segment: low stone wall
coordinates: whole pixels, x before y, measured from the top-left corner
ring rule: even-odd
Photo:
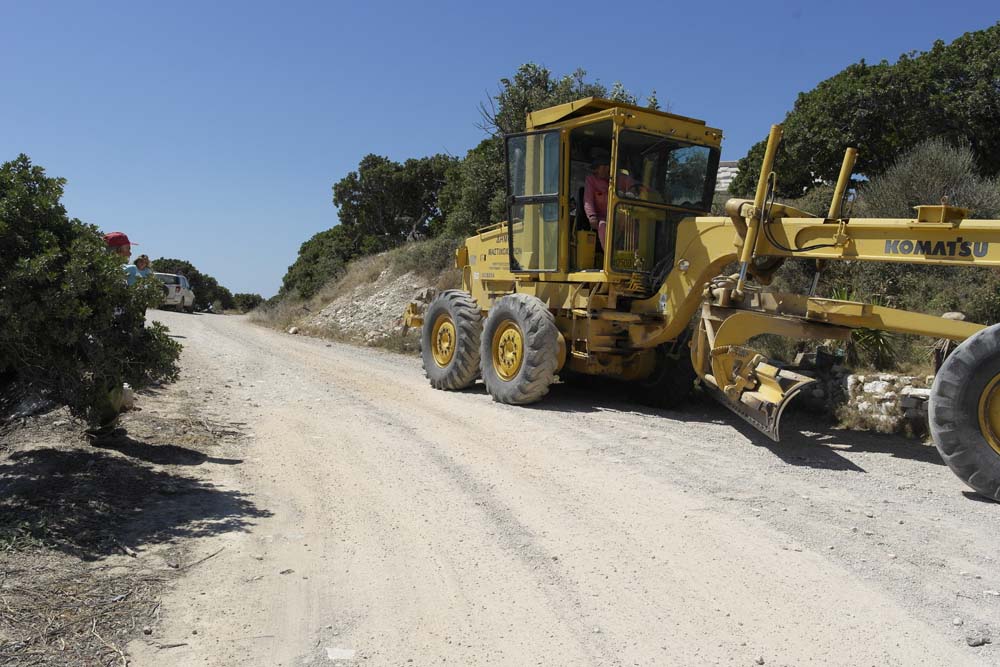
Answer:
[[[928,404],[933,376],[921,377],[886,374],[850,375],[845,377],[846,401],[837,408],[837,414],[848,427],[863,428],[888,433],[907,432],[919,435],[927,432]]]
[[[832,415],[847,428],[888,433],[905,433],[919,436],[927,433],[928,404],[933,376],[921,377],[886,373],[864,374],[853,374],[842,363],[842,357],[830,354],[824,347],[815,352],[799,354],[795,361],[794,370],[817,379],[817,383],[809,388],[795,400],[801,407],[814,412]]]

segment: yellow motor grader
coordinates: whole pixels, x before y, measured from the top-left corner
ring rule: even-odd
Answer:
[[[422,324],[423,366],[433,388],[452,390],[468,387],[481,377],[489,393],[499,402],[522,405],[542,399],[557,375],[598,375],[630,382],[650,401],[665,406],[690,393],[696,377],[708,393],[775,441],[786,404],[814,380],[761,356],[745,344],[756,335],[775,334],[795,339],[846,339],[859,327],[961,341],[937,374],[930,397],[930,427],[936,446],[953,471],[979,493],[1000,500],[1000,328],[874,305],[813,296],[783,293],[763,289],[787,258],[817,260],[817,266],[836,260],[975,266],[1000,266],[1000,220],[969,219],[970,211],[947,205],[918,206],[913,219],[863,219],[842,217],[842,204],[857,153],[848,148],[828,213],[824,218],[774,202],[773,162],[782,130],[772,127],[754,200],[727,201],[724,217],[708,217],[715,188],[722,133],[695,119],[596,98],[588,98],[528,114],[526,132],[506,136],[508,220],[479,231],[457,250],[457,266],[463,271],[463,289],[443,292],[410,324]],[[586,182],[606,164],[606,194]],[[595,210],[595,197],[604,197],[604,211]],[[730,265],[738,267],[731,276],[722,273]]]

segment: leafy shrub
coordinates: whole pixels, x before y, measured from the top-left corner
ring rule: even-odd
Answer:
[[[974,217],[985,218],[1000,217],[1000,180],[981,176],[971,147],[966,143],[953,145],[940,138],[931,138],[905,153],[881,175],[874,177],[861,187],[859,205],[861,212],[868,217],[910,218],[915,215],[914,207],[920,204],[938,204],[944,196],[950,205],[972,209]]]
[[[449,237],[440,237],[425,241],[407,244],[395,250],[391,254],[392,266],[395,272],[400,274],[411,271],[426,277],[432,277],[453,266],[455,261],[455,251],[464,242],[458,239]]]
[[[238,293],[233,296],[234,307],[244,313],[248,312],[256,308],[262,304],[264,300],[261,295],[254,293]]]
[[[153,382],[175,379],[180,345],[171,339],[162,325],[145,326],[145,310],[162,299],[161,285],[154,278],[142,279],[131,287],[126,286],[120,258],[109,253],[97,228],[68,217],[60,201],[65,180],[48,177],[23,154],[0,167],[0,375],[15,383],[43,393],[95,424],[101,420],[109,392],[126,382],[139,390]]]

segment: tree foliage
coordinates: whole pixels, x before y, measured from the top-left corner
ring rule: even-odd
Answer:
[[[978,171],[974,154],[969,144],[952,145],[940,138],[930,138],[905,153],[882,174],[875,176],[860,187],[859,206],[862,213],[869,217],[908,218],[914,216],[914,207],[921,204],[936,204],[945,198],[949,204],[970,209],[974,218],[1000,218],[1000,180],[996,177],[984,177]]]
[[[854,146],[860,150],[855,172],[868,177],[883,173],[899,156],[928,138],[939,137],[952,143],[965,142],[970,146],[981,174],[990,175],[1000,172],[1000,52],[1000,23],[981,31],[967,33],[950,44],[938,40],[929,51],[903,54],[896,63],[882,62],[871,65],[862,60],[821,83],[811,91],[800,94],[784,122],[784,137],[777,157],[778,185],[781,196],[797,197],[818,182],[836,180],[845,147]],[[754,192],[766,141],[755,144],[739,164],[740,173],[729,188],[736,195],[747,195]]]
[[[333,186],[333,203],[337,207],[340,223],[356,237],[360,249],[365,255],[389,249],[408,239],[426,237],[431,227],[443,217],[438,198],[448,170],[456,159],[443,155],[407,160],[401,164],[384,157],[369,154],[362,159],[357,170],[351,172]]]
[[[97,228],[68,217],[61,201],[65,179],[47,177],[41,167],[33,165],[26,155],[0,166],[0,375],[22,386],[28,386],[69,407],[74,414],[98,423],[110,390],[127,382],[138,390],[154,382],[175,378],[180,347],[160,324],[145,325],[145,310],[161,300],[161,286],[153,279],[142,279],[130,288],[126,283],[120,258],[108,252]]]
[[[159,258],[151,261],[151,268],[157,272],[183,275],[187,278],[195,295],[196,307],[203,310],[211,304],[215,304],[224,309],[234,309],[234,302],[232,293],[228,288],[221,286],[215,278],[201,272],[192,264],[185,260],[166,258]]]
[[[241,312],[245,313],[253,310],[262,304],[264,300],[260,294],[252,293],[237,293],[233,295],[234,307]]]
[[[486,103],[481,104],[482,128],[494,136],[525,131],[527,114],[533,111],[587,97],[608,97],[608,89],[600,83],[586,81],[586,71],[578,68],[573,73],[557,77],[548,68],[532,63],[528,63],[521,66],[512,78],[501,78],[498,93]],[[630,95],[621,85],[617,84],[623,95]]]

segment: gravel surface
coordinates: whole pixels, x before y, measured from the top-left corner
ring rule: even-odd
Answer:
[[[496,405],[480,386],[460,394],[435,391],[426,384],[418,359],[273,332],[239,318],[157,313],[184,342],[182,389],[204,396],[205,413],[245,425],[240,464],[205,469],[219,488],[238,489],[264,511],[252,527],[204,537],[192,548],[217,555],[192,570],[165,595],[155,635],[128,645],[137,665],[497,664],[502,665],[990,665],[1000,663],[1000,650],[990,641],[1000,629],[1000,507],[968,493],[930,447],[899,438],[832,430],[789,415],[782,444],[771,443],[717,405],[698,404],[682,412],[650,410],[560,384],[536,407]]]

